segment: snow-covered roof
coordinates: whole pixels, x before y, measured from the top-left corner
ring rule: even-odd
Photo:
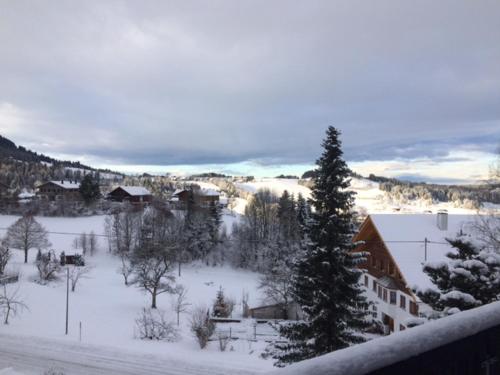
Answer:
[[[219,196],[220,194],[220,192],[213,189],[201,189],[199,192],[200,195],[205,196]]]
[[[399,362],[416,357],[421,354],[482,332],[500,324],[500,302],[495,302],[480,307],[428,322],[426,324],[372,340],[311,359],[299,362],[283,369],[271,371],[268,375],[301,375],[305,374],[324,375],[360,375],[372,373]]]
[[[119,186],[119,188],[120,188],[127,192],[129,195],[134,196],[138,196],[151,195],[151,194],[148,189],[145,188],[141,186]]]
[[[21,199],[30,199],[35,197],[36,195],[34,193],[30,193],[25,191],[18,194],[18,198]]]
[[[79,182],[63,180],[63,181],[58,180],[56,181],[50,181],[50,183],[52,183],[56,185],[65,189],[79,189],[80,185],[80,183]]]
[[[176,189],[173,194],[173,195],[177,195],[187,190],[185,189]]]
[[[445,238],[455,238],[459,233],[468,234],[472,232],[472,225],[477,217],[473,215],[458,215],[448,214],[448,230],[442,230],[437,227],[437,214],[375,214],[370,217],[394,259],[409,287],[427,288],[433,285],[428,277],[423,271],[423,262],[433,262],[448,261],[446,254],[453,249],[447,242]],[[425,239],[427,239],[427,256],[425,250]]]

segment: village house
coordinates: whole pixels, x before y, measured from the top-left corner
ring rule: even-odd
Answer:
[[[450,215],[446,212],[436,214],[378,214],[368,216],[355,237],[354,241],[364,241],[354,250],[368,253],[365,263],[358,265],[364,271],[360,281],[364,287],[366,295],[369,301],[374,302],[371,312],[373,318],[383,323],[387,333],[404,330],[417,317],[423,312],[429,311],[430,307],[422,303],[416,294],[415,290],[425,290],[433,287],[431,280],[423,271],[423,263],[429,262],[447,261],[446,254],[454,249],[447,243],[446,238],[454,238],[458,235],[465,235],[472,232],[472,227],[475,217],[470,215]]]
[[[73,181],[68,181],[62,180],[60,181],[50,181],[42,184],[37,187],[36,196],[43,200],[50,201],[57,201],[61,200],[72,201],[78,201],[83,200],[79,190],[80,186],[80,183]]]
[[[120,202],[129,202],[134,204],[151,203],[153,197],[150,191],[144,187],[138,186],[119,186],[110,192],[107,196],[109,200]]]
[[[208,207],[212,202],[218,204],[220,198],[220,194],[218,191],[210,189],[192,189],[193,194],[194,202],[202,207]],[[177,189],[172,195],[171,202],[174,203],[179,202],[180,204],[185,206],[189,200],[190,190],[186,189]]]

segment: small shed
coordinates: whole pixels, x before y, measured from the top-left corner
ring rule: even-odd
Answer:
[[[108,198],[113,201],[123,202],[138,203],[150,203],[152,200],[152,195],[149,190],[143,187],[139,186],[119,186],[113,190],[108,194]]]
[[[249,316],[254,319],[273,320],[298,320],[302,318],[302,313],[300,307],[295,303],[291,303],[285,308],[283,304],[276,304],[260,306],[253,308],[249,308]]]

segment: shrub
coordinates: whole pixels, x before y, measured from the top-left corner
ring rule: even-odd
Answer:
[[[161,310],[146,308],[143,309],[135,321],[137,330],[137,335],[140,339],[157,340],[164,340],[170,342],[177,341],[179,337],[177,329],[172,321],[171,323],[165,319],[165,313]]]
[[[210,338],[213,334],[215,330],[215,324],[211,321],[209,316],[209,312],[206,308],[202,307],[196,307],[192,313],[191,317],[190,326],[191,330],[195,336],[199,344],[201,349],[204,349],[207,345]]]

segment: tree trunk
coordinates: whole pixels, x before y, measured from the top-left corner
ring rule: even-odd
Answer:
[[[155,288],[152,293],[152,306],[150,306],[154,309],[158,308],[157,307],[156,302],[157,293]]]
[[[9,307],[8,305],[6,310],[4,324],[7,325],[8,325],[8,320],[10,312],[10,305]]]
[[[30,249],[25,248],[24,251],[25,258],[24,259],[24,263],[28,263],[28,250]]]

